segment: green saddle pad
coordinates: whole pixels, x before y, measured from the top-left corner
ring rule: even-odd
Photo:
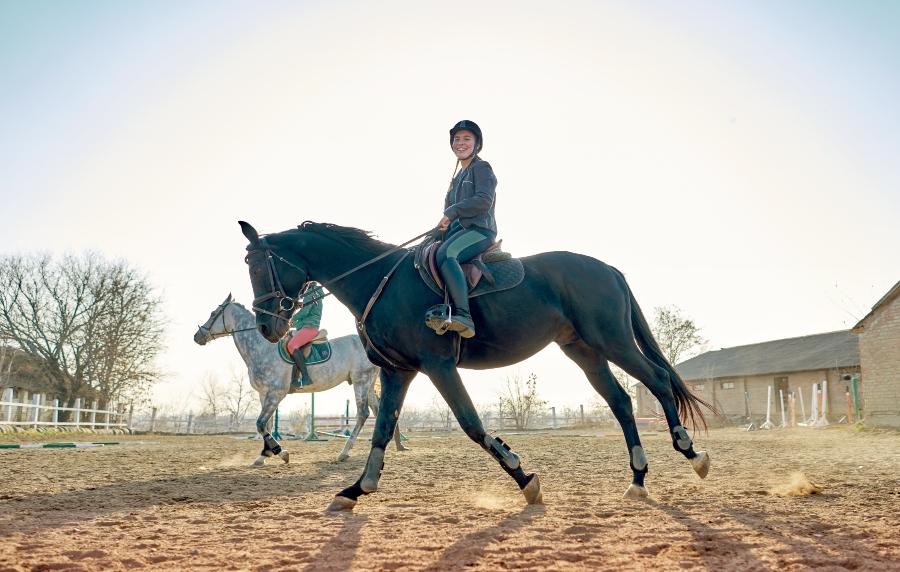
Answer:
[[[307,365],[315,365],[323,363],[329,360],[332,355],[332,346],[329,340],[312,343],[312,350],[310,354],[305,360]],[[288,340],[287,337],[278,342],[278,348],[280,356],[286,363],[294,365],[294,361],[288,352],[286,347]]]

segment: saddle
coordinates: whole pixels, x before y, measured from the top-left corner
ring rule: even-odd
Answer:
[[[501,250],[502,240],[494,243],[486,250],[469,262],[460,264],[466,277],[469,288],[469,298],[513,288],[524,280],[524,267],[520,260]],[[442,241],[427,240],[416,247],[414,254],[414,264],[424,282],[438,295],[444,296],[444,286],[436,262],[436,254]]]
[[[301,348],[307,365],[315,365],[327,361],[331,356],[331,342],[327,339],[328,333],[326,329],[320,329],[316,336],[312,341]],[[290,338],[289,336],[285,336],[277,344],[278,349],[281,359],[287,363],[294,365],[294,361],[287,349],[287,344]]]

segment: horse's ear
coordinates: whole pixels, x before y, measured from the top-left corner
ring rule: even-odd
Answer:
[[[238,221],[242,229],[244,236],[249,240],[251,244],[256,245],[259,241],[259,235],[255,228],[247,222],[243,221]]]
[[[229,293],[229,294],[223,303],[223,305],[226,305],[232,303],[233,301],[232,293]]]

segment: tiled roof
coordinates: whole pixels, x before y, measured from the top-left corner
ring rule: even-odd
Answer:
[[[686,380],[695,380],[754,375],[858,366],[860,362],[858,336],[847,330],[765,342],[711,351],[701,354],[676,365],[675,370]]]

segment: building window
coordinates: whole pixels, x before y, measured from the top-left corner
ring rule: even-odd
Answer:
[[[705,385],[703,384],[696,384],[692,386],[695,391],[702,391],[705,389]]]
[[[727,381],[729,382],[720,382],[720,389],[724,390],[733,389],[735,385],[734,386],[734,382]]]

